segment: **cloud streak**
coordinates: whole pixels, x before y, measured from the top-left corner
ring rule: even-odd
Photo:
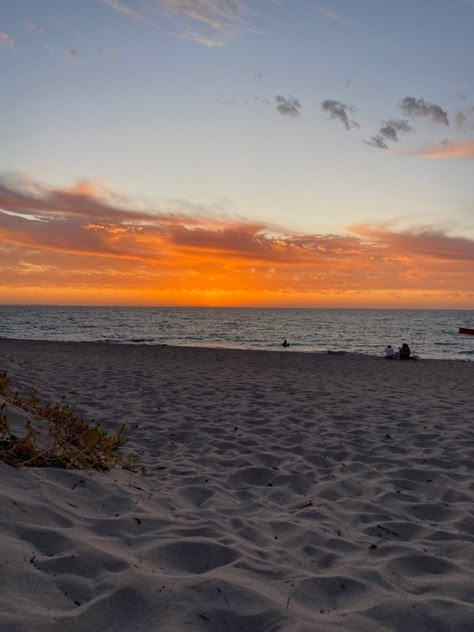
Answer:
[[[344,16],[333,11],[327,7],[322,5],[318,7],[319,13],[324,16],[331,20],[343,25],[348,26],[352,25],[353,23],[352,21]]]
[[[126,4],[118,0],[99,0],[104,4],[108,6],[117,12],[122,14],[135,20],[142,22],[146,21],[144,16],[131,8]]]
[[[173,15],[178,15],[194,21],[199,22],[218,30],[222,29],[227,30],[236,28],[240,23],[242,14],[245,9],[244,5],[237,0],[158,0],[154,3],[161,6],[169,13]]]
[[[221,295],[230,303],[291,304],[317,304],[317,297],[326,294],[343,299],[354,295],[359,302],[375,293],[382,301],[391,291],[421,293],[447,297],[448,287],[466,301],[473,299],[474,241],[452,236],[429,227],[401,231],[389,224],[361,224],[351,227],[345,235],[299,234],[266,223],[215,217],[204,213],[190,215],[158,209],[143,212],[128,201],[90,181],[80,181],[70,188],[57,189],[15,176],[2,176],[0,180],[0,300],[14,290],[27,297],[39,287],[54,298],[59,287],[82,296],[100,296],[100,288],[113,290],[116,296],[125,296],[124,292],[138,292],[142,300],[159,289],[160,300],[184,304],[211,302]]]
[[[131,0],[125,2],[120,0],[99,0],[104,4],[119,13],[137,21],[150,24],[161,29],[166,21],[178,25],[179,32],[167,31],[171,34],[181,39],[190,40],[209,47],[223,46],[225,42],[222,37],[228,38],[233,36],[240,30],[249,30],[242,17],[250,13],[246,6],[239,0]]]

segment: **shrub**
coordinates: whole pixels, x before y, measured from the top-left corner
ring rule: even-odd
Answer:
[[[34,427],[30,420],[27,421],[24,436],[16,437],[11,431],[11,424],[5,412],[5,403],[0,407],[0,459],[9,464],[16,466],[20,465],[42,467],[50,466],[63,468],[107,470],[119,464],[131,470],[132,459],[123,460],[117,450],[125,443],[125,424],[123,424],[115,434],[108,434],[97,424],[92,425],[76,416],[71,408],[65,403],[42,404],[37,391],[33,389],[30,398],[24,398],[12,390],[11,381],[4,371],[0,376],[0,394],[10,403],[33,415],[36,421]],[[41,425],[47,425],[48,439],[46,445],[39,441]]]

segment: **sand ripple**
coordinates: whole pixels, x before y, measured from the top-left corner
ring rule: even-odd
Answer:
[[[143,632],[192,630],[218,632],[474,632],[474,490],[472,470],[474,459],[473,401],[474,363],[431,361],[403,364],[375,359],[304,354],[14,341],[0,339],[0,369],[7,369],[23,392],[34,386],[49,400],[66,399],[88,420],[98,419],[112,431],[123,421],[128,422],[128,448],[136,452],[145,474],[116,470],[107,474],[46,469],[13,469],[0,463],[2,481],[0,629],[4,632]]]

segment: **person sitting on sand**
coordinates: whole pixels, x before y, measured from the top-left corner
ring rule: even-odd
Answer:
[[[407,343],[403,343],[399,350],[399,356],[400,360],[409,360],[411,355],[411,351]]]
[[[285,338],[282,344],[283,347],[285,348],[290,346],[290,343],[287,342],[287,338],[286,340]]]
[[[396,352],[390,344],[389,344],[385,347],[384,351],[384,355],[385,359],[395,359],[397,356]]]

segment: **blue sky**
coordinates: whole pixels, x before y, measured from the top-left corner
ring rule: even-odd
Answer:
[[[291,233],[350,235],[354,225],[389,224],[394,230],[437,231],[449,237],[474,238],[474,194],[472,186],[474,151],[474,37],[474,1],[468,0],[290,0],[5,0],[0,6],[0,62],[2,98],[0,176],[27,186],[67,188],[85,180],[139,210],[196,214],[260,223]]]

